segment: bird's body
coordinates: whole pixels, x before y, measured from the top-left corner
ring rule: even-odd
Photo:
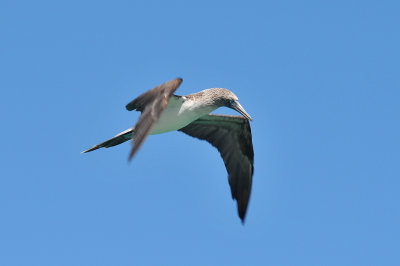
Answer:
[[[205,106],[198,104],[198,102],[189,97],[182,96],[178,96],[174,95],[171,98],[166,107],[152,129],[149,135],[153,135],[178,130],[184,127],[200,117],[204,115],[208,114],[216,109],[215,107],[211,106]]]
[[[249,122],[251,118],[239,103],[237,97],[231,91],[221,88],[207,89],[190,95],[178,96],[173,94],[183,80],[175,79],[146,92],[129,103],[126,107],[128,111],[135,110],[142,112],[136,125],[120,133],[114,137],[83,152],[89,152],[103,147],[108,148],[133,139],[133,147],[129,158],[131,159],[143,143],[147,136],[178,130],[198,139],[205,140],[218,149],[224,161],[229,177],[229,182],[233,198],[237,200],[238,209],[240,218],[244,221],[251,189],[253,172],[253,163],[254,157],[251,133]],[[208,114],[222,106],[229,107],[239,112],[244,116],[212,115]]]

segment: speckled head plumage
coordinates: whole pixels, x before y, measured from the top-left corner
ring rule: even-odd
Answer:
[[[212,100],[219,106],[225,106],[231,102],[232,101],[238,101],[238,98],[234,93],[227,89],[223,88],[209,88],[211,89],[204,90]]]
[[[227,89],[223,88],[209,88],[193,94],[188,95],[184,96],[193,100],[200,100],[201,98],[201,101],[206,102],[212,105],[215,105],[219,107],[225,106],[227,102],[234,101],[238,101],[238,98],[234,93]]]
[[[240,104],[237,96],[231,91],[227,89],[223,88],[210,88],[191,95],[186,95],[185,97],[195,100],[201,101],[205,104],[214,106],[218,107],[222,107],[224,106],[235,110],[242,114],[243,116],[252,121],[252,119],[248,113],[244,109]]]

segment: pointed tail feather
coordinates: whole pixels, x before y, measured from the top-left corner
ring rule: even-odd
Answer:
[[[91,148],[81,152],[81,153],[85,153],[90,152],[94,150],[96,150],[100,148],[107,148],[118,145],[122,143],[131,139],[134,132],[134,128],[133,127],[131,128],[126,130],[120,133],[114,137],[106,141],[96,145]]]

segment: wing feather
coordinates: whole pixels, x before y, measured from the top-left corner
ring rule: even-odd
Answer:
[[[199,139],[208,141],[212,145],[218,149],[225,164],[228,174],[229,182],[233,199],[237,200],[239,217],[244,221],[251,191],[253,171],[254,171],[254,155],[251,131],[249,121],[241,116],[215,115],[207,115],[200,118],[183,128],[179,130],[191,136]]]
[[[136,98],[126,105],[126,109],[129,111],[135,110],[140,111],[144,111],[145,107],[150,105],[154,100],[156,98],[160,96],[160,94],[166,93],[170,92],[169,98],[171,96],[174,91],[178,88],[182,81],[181,77],[176,79],[172,80],[164,83],[144,93]]]
[[[173,94],[177,89],[182,81],[181,77],[162,84],[146,92],[135,99],[125,106],[128,111],[137,110],[142,112],[138,122],[135,126],[135,133],[133,136],[132,149],[129,156],[130,161],[141,146],[148,135],[151,131],[152,128],[159,118],[161,114],[167,105],[170,99]]]

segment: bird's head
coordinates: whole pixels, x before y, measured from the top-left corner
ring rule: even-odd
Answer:
[[[220,107],[224,106],[233,109],[238,112],[246,118],[251,121],[252,121],[252,119],[250,115],[246,112],[239,102],[238,98],[234,93],[227,89],[223,88],[213,88],[208,90],[212,90],[213,97],[212,98],[215,104]]]

